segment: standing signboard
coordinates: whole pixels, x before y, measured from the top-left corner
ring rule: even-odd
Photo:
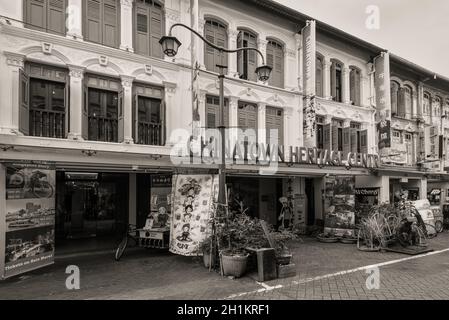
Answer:
[[[52,264],[54,260],[55,203],[55,193],[56,173],[54,165],[46,163],[26,163],[19,162],[15,163],[5,163],[3,167],[5,192],[2,196],[4,209],[0,221],[2,233],[1,250],[1,275],[2,279],[20,274]]]

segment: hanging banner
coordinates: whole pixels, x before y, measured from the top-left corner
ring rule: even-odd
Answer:
[[[303,128],[306,141],[313,138],[315,136],[316,122],[315,105],[316,83],[316,23],[313,19],[312,21],[307,21],[307,25],[301,30],[302,38],[303,62],[304,63],[303,74],[303,91],[305,96],[303,109],[304,117],[304,128]]]
[[[4,245],[1,249],[3,256],[2,278],[6,278],[49,265],[54,262],[55,201],[55,195],[56,173],[54,165],[43,163],[7,163],[4,168],[6,172],[5,181],[6,189],[5,196],[5,213],[1,217],[2,230],[4,230]]]
[[[376,97],[376,119],[379,136],[378,142],[379,150],[391,147],[391,135],[390,131],[391,121],[391,117],[390,72],[390,61],[388,52],[382,52],[379,56],[374,59],[375,75],[374,82]]]
[[[332,234],[338,236],[354,236],[355,222],[355,176],[333,176],[326,178],[325,183],[325,227],[324,232],[327,234]]]
[[[170,234],[170,252],[181,255],[188,256],[195,256],[203,254],[199,250],[199,245],[207,236],[210,216],[213,209],[213,204],[217,201],[218,191],[218,176],[212,175],[178,175],[173,177],[172,220]]]

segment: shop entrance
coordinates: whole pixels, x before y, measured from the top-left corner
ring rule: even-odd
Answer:
[[[315,223],[316,218],[315,213],[315,203],[314,184],[314,180],[306,177],[305,182],[305,192],[307,199],[307,217],[306,222],[307,220],[307,226],[313,226]]]
[[[128,174],[90,173],[66,172],[57,172],[57,188],[56,201],[57,205],[56,216],[56,237],[60,242],[67,242],[67,240],[76,240],[97,238],[110,239],[114,239],[122,233],[128,221],[128,185],[129,183]]]

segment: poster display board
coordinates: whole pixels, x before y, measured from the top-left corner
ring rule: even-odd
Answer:
[[[173,180],[172,217],[170,232],[170,252],[181,255],[188,256],[195,256],[203,254],[199,250],[199,244],[207,237],[210,217],[214,208],[213,203],[217,201],[218,193],[218,176],[214,175],[174,175]]]
[[[151,178],[151,199],[150,204],[151,212],[151,216],[153,219],[153,223],[151,227],[160,228],[165,228],[169,229],[171,221],[171,208],[172,186],[172,175],[153,175]]]
[[[2,253],[2,264],[1,275],[3,279],[52,264],[54,260],[55,203],[55,195],[56,173],[54,165],[46,163],[18,163],[4,163],[5,177],[4,212],[2,212],[0,223],[2,224],[3,247],[0,249]]]
[[[367,216],[369,212],[372,207],[378,205],[379,200],[379,196],[380,188],[356,188],[355,191],[355,216],[356,224],[358,224],[363,218]]]
[[[325,204],[324,206],[325,212],[324,232],[327,234],[332,233],[337,236],[344,236],[342,235],[354,236],[355,232],[355,176],[331,176],[326,178],[325,183],[325,194],[324,198]]]
[[[417,200],[412,202],[413,205],[417,210],[421,216],[424,222],[425,223],[435,227],[435,223],[434,214],[431,207],[429,200],[425,199],[423,200]],[[427,232],[430,234],[436,233],[434,228],[427,228]]]

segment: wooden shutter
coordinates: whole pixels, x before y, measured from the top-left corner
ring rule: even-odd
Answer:
[[[397,112],[399,117],[405,117],[405,90],[404,88],[400,88],[399,90],[398,99],[398,110]]]
[[[343,128],[343,154],[345,155],[351,152],[351,128],[349,127],[345,127],[347,128]]]
[[[57,33],[61,34],[65,34],[66,18],[66,13],[65,15],[66,7],[65,0],[48,0],[47,15],[47,26],[48,30]]]
[[[283,145],[283,113],[282,109],[270,107],[266,107],[266,143],[270,143],[270,129],[278,130],[276,131],[278,132],[277,143],[279,145]]]
[[[323,76],[323,69],[322,60],[320,57],[316,57],[316,95],[320,97],[323,97],[323,82],[322,84]]]
[[[351,68],[350,75],[350,101],[351,99],[353,105],[360,106],[360,71],[354,68]]]
[[[248,80],[253,81],[257,81],[257,77],[255,71],[257,67],[257,55],[255,51],[251,50],[247,52],[248,54]],[[257,48],[257,41],[255,35],[251,34],[252,35],[248,37],[248,47],[255,48]]]
[[[117,127],[118,133],[118,142],[120,143],[124,141],[124,93],[123,88],[121,88],[121,89],[118,93],[118,129]]]
[[[133,139],[136,144],[140,143],[139,138],[138,131],[139,125],[138,120],[139,122],[138,115],[138,106],[139,100],[138,102],[139,97],[136,93],[134,96],[133,102],[132,117],[132,127]]]
[[[368,152],[368,130],[362,130],[361,132],[360,130],[360,134],[361,144],[360,142],[361,148],[361,153],[363,153],[367,154]]]
[[[68,134],[70,131],[70,82],[68,78],[66,76],[65,91],[65,95],[64,99],[65,107],[65,128],[64,137],[67,138]]]
[[[206,69],[210,71],[215,71],[216,69],[214,61],[215,54],[215,50],[210,46],[206,44],[204,46],[205,52],[204,56]],[[205,33],[205,38],[209,41],[213,43],[215,43],[215,35],[214,28],[211,23],[207,23],[206,22],[204,31]]]
[[[338,100],[337,99],[336,82],[336,63],[334,62],[332,62],[331,69],[331,94],[334,101]]]
[[[46,26],[47,15],[46,2],[48,0],[26,0],[26,6],[25,10],[27,27],[32,29],[45,30]]]
[[[338,151],[338,126],[334,125],[332,125],[331,128],[331,132],[332,150],[334,151]]]
[[[85,77],[84,84],[84,88],[83,92],[84,96],[84,101],[82,111],[82,122],[81,124],[82,128],[81,133],[82,137],[84,140],[88,140],[89,136],[89,119],[88,115],[89,101],[89,89],[87,83],[87,77]]]
[[[84,7],[85,13],[85,28],[84,32],[87,40],[94,42],[101,43],[102,39],[101,33],[102,35],[101,18],[101,5],[100,0],[88,0]]]
[[[357,148],[358,140],[357,133],[358,129],[352,128],[351,127],[350,134],[350,148],[351,152],[357,152]]]
[[[331,142],[332,144],[331,129],[331,124],[325,124],[323,127],[323,148],[330,151],[332,149]]]
[[[267,59],[267,64],[273,68],[272,73],[269,80],[269,84],[273,86],[280,87],[282,88],[284,84],[284,58],[282,46],[276,42],[269,41],[267,45],[267,51],[266,55]]]
[[[103,9],[103,17],[102,21],[103,25],[103,44],[107,46],[118,47],[118,31],[119,11],[118,4],[116,0],[104,0]]]
[[[30,126],[29,119],[30,112],[29,105],[30,104],[29,99],[30,92],[29,87],[29,78],[27,74],[22,70],[20,70],[20,84],[19,93],[20,97],[19,104],[19,131],[25,135],[29,135]]]
[[[398,92],[399,88],[397,84],[395,82],[391,82],[391,109],[392,115],[397,115],[398,113]]]
[[[136,42],[135,45],[136,53],[146,55],[150,55],[149,32],[149,24],[148,9],[146,8],[139,2],[136,6],[135,13],[135,38]]]
[[[162,58],[162,50],[159,41],[162,36],[164,31],[163,24],[163,19],[162,10],[157,7],[152,7],[151,12],[150,19],[151,17],[150,26],[150,47],[151,51],[150,55],[154,57]]]

